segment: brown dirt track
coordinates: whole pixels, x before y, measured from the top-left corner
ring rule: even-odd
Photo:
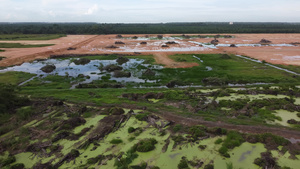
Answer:
[[[186,53],[192,54],[211,53],[228,53],[244,55],[261,60],[265,60],[271,63],[278,64],[283,64],[300,65],[300,46],[286,47],[273,47],[269,46],[257,47],[239,47],[235,48],[225,47],[218,47],[218,49],[211,49],[205,48],[190,42],[189,41],[208,43],[212,40],[212,38],[175,40],[180,43],[171,45],[167,48],[162,48],[161,45],[168,41],[174,41],[172,40],[151,40],[137,39],[139,40],[131,39],[117,39],[115,35],[69,35],[65,37],[53,40],[41,41],[12,41],[17,43],[36,44],[55,44],[55,46],[35,48],[25,48],[21,49],[17,48],[3,49],[7,51],[0,53],[0,55],[7,58],[0,61],[0,66],[8,66],[30,61],[40,58],[46,58],[51,55],[70,54],[107,54],[111,53],[128,54],[133,54],[136,52],[144,54],[153,54],[157,62],[173,68],[182,67],[187,67],[196,66],[196,63],[178,63],[168,58],[167,55]],[[272,41],[273,44],[289,44],[295,42],[300,42],[300,34],[234,34],[235,38],[219,38],[220,43],[229,44],[242,44],[257,43],[264,38]],[[123,41],[126,45],[114,45],[120,48],[108,49],[107,46],[113,45],[115,41]],[[136,36],[141,37],[145,37],[145,35],[126,35],[122,37],[131,37]],[[147,41],[148,45],[139,45],[143,41]],[[76,50],[66,50],[70,47],[77,48]],[[164,37],[168,37],[172,35],[164,35]],[[156,37],[156,35],[149,35],[152,37]],[[9,42],[7,41],[0,41],[1,42]]]

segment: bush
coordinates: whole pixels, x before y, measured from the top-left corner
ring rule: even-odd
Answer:
[[[129,127],[128,129],[128,133],[131,133],[135,131],[136,129],[132,127]]]
[[[22,163],[18,163],[14,164],[12,167],[11,165],[11,169],[21,169],[25,168],[25,165]]]
[[[214,168],[213,164],[208,164],[203,168],[206,169],[214,169]]]
[[[85,65],[89,63],[90,61],[90,59],[85,58],[81,58],[77,60],[72,61],[77,65]]]
[[[43,67],[39,70],[41,70],[46,73],[50,73],[54,71],[56,68],[56,66],[54,65],[47,65]]]
[[[119,144],[123,142],[121,139],[114,139],[109,142],[112,144]]]
[[[153,138],[149,139],[144,139],[140,141],[136,144],[136,150],[139,152],[147,152],[151,151],[155,149],[155,144],[158,142]]]
[[[224,146],[222,146],[219,150],[218,149],[219,153],[225,157],[230,157],[230,155],[228,153],[228,148],[227,148]]]
[[[149,113],[140,113],[135,116],[137,120],[138,119],[140,121],[146,121],[147,119],[147,115],[148,117]]]
[[[224,141],[220,138],[216,140],[215,143],[215,144],[219,144],[223,142]]]
[[[15,162],[16,160],[15,156],[8,156],[7,158],[2,161],[2,166],[6,166]]]
[[[17,88],[16,86],[4,84],[0,83],[0,114],[8,113],[10,111],[16,108],[17,107],[24,105],[30,101],[26,98],[24,98],[17,96]]]
[[[177,167],[179,168],[177,169],[189,169],[188,163],[186,159],[184,158],[182,158],[180,162]]]
[[[176,132],[180,131],[183,127],[181,124],[177,124],[173,127],[173,131]]]

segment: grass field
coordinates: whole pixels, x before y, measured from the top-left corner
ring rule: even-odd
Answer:
[[[0,40],[13,40],[11,41],[16,40],[46,40],[57,39],[61,37],[65,37],[67,35],[61,34],[0,34]]]
[[[53,46],[53,44],[43,44],[35,45],[31,45],[16,43],[0,43],[0,48],[29,48],[40,47]]]

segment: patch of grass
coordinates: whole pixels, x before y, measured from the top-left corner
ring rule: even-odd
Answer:
[[[183,129],[183,126],[181,124],[177,124],[173,127],[173,131],[176,132],[181,131],[179,130]]]
[[[65,37],[67,35],[61,34],[0,34],[0,40],[12,40],[10,41],[19,40],[46,40],[57,39],[61,37]]]
[[[193,55],[186,55],[179,54],[175,55],[172,55],[168,57],[170,58],[177,62],[193,62],[200,63],[200,61],[192,56]]]
[[[36,75],[34,74],[33,74],[22,72],[15,72],[11,71],[11,72],[0,73],[0,83],[11,84],[16,85],[21,83],[33,77],[34,76]]]
[[[7,57],[4,57],[0,56],[0,61],[6,58]],[[0,51],[1,53],[1,49]]]
[[[5,50],[0,49],[0,52],[5,52]]]
[[[121,139],[114,139],[109,142],[112,144],[118,144],[123,143],[123,140]]]
[[[215,143],[216,144],[220,144],[224,141],[220,138],[216,140]]]
[[[228,150],[231,149],[235,148],[233,147],[237,147],[239,146],[245,141],[242,135],[239,133],[235,131],[229,131],[226,138],[223,142],[222,146],[219,150],[219,153],[225,157],[230,157],[229,153],[228,155]]]
[[[0,43],[0,48],[30,48],[41,47],[52,46],[55,44],[43,44],[33,45],[17,43]]]

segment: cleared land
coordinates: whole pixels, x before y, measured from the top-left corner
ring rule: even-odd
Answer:
[[[244,55],[261,60],[276,64],[295,65],[300,65],[300,57],[299,59],[300,48],[298,42],[300,42],[300,34],[232,34],[233,38],[217,38],[220,44],[228,45],[233,44],[250,44],[250,46],[228,47],[217,46],[216,48],[213,48],[197,44],[195,43],[201,43],[205,44],[209,43],[214,39],[211,35],[206,38],[200,38],[194,35],[188,35],[192,38],[188,39],[179,35],[163,35],[163,39],[158,39],[156,35],[149,35],[149,37],[145,37],[145,35],[125,35],[121,38],[116,38],[116,35],[70,35],[58,39],[52,40],[26,41],[14,41],[15,43],[34,44],[55,44],[55,46],[26,49],[12,48],[14,49],[5,49],[5,51],[0,54],[8,59],[0,61],[0,66],[8,66],[34,60],[40,58],[46,58],[51,55],[72,54],[107,54],[111,53],[128,54],[137,54],[141,53],[145,55],[153,54],[160,58],[156,59],[158,63],[164,64],[168,67],[174,67],[174,61],[165,61],[164,56],[180,53],[193,53],[197,54],[222,53],[226,53]],[[255,44],[259,44],[260,40],[264,38],[271,41],[273,46],[254,46]],[[168,44],[168,47],[162,47],[165,43],[174,41],[177,43],[173,44]],[[116,41],[120,41],[125,44],[115,44]],[[2,43],[11,43],[11,41],[0,41]],[[106,48],[112,46],[113,44],[116,48]],[[141,44],[141,42],[145,42],[148,44]],[[184,66],[178,65],[178,67],[186,67]],[[295,45],[290,45],[292,43]]]

